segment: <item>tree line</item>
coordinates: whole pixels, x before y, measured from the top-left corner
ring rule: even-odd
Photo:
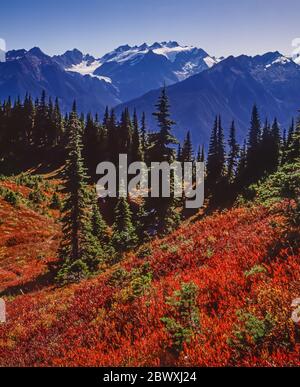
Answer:
[[[156,199],[147,198],[139,204],[123,198],[107,200],[112,215],[112,223],[110,228],[101,211],[93,189],[96,167],[101,161],[110,161],[117,165],[119,154],[127,153],[129,162],[139,161],[152,162],[206,162],[206,196],[212,206],[220,206],[232,201],[250,185],[257,182],[278,169],[279,165],[293,162],[300,155],[300,124],[292,122],[288,132],[282,132],[276,119],[271,124],[267,120],[262,126],[257,107],[253,108],[249,133],[242,147],[236,140],[236,127],[233,121],[226,141],[221,116],[216,117],[213,127],[208,151],[206,156],[204,146],[200,146],[196,155],[191,133],[187,132],[184,142],[180,144],[173,133],[173,122],[170,116],[170,109],[166,88],[163,88],[153,114],[157,120],[158,127],[156,133],[147,130],[145,113],[140,120],[135,111],[132,118],[128,109],[123,110],[119,122],[114,111],[107,108],[101,122],[98,115],[78,115],[75,101],[71,113],[63,116],[57,98],[54,102],[43,93],[41,98],[33,102],[30,96],[26,96],[23,102],[18,98],[13,104],[10,98],[0,106],[0,166],[3,171],[15,172],[22,168],[43,163],[52,164],[58,162],[63,165],[63,175],[65,198],[62,214],[63,238],[59,253],[60,258],[57,270],[57,279],[61,282],[77,280],[99,270],[99,265],[119,259],[121,254],[144,242],[154,235],[164,235],[175,229],[184,215],[183,202],[173,197]]]

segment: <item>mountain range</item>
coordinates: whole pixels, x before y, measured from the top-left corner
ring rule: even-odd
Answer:
[[[149,44],[145,43],[139,46],[124,45],[99,58],[83,53],[76,49],[52,57],[45,54],[37,47],[30,50],[13,50],[6,53],[6,62],[0,62],[0,99],[23,97],[28,92],[36,99],[44,89],[49,96],[59,98],[63,110],[69,110],[75,98],[80,112],[102,112],[106,106],[115,107],[118,114],[127,105],[132,112],[136,108],[139,113],[146,111],[150,130],[155,128],[152,113],[161,88],[165,83],[168,87],[173,117],[177,123],[175,130],[179,138],[183,138],[186,130],[190,129],[195,143],[207,143],[214,118],[218,113],[222,115],[225,128],[229,127],[231,120],[236,120],[240,141],[244,136],[249,124],[250,111],[254,103],[258,105],[263,119],[277,117],[282,126],[287,126],[300,105],[300,73],[299,58],[289,58],[277,52],[273,52],[253,57],[243,55],[238,57],[218,58],[210,55],[203,49],[191,46],[183,46],[174,41]]]
[[[238,131],[238,135],[240,142],[244,139],[250,123],[250,116],[253,105],[257,103],[262,120],[267,119],[272,120],[276,117],[280,123],[282,128],[287,128],[300,107],[300,66],[290,59],[277,52],[251,57],[243,55],[238,57],[230,56],[211,68],[174,85],[168,87],[168,93],[170,100],[172,116],[177,124],[175,128],[177,136],[182,139],[189,129],[196,143],[208,143],[212,125],[217,114],[221,114],[224,128],[228,131],[232,120],[235,120]],[[139,98],[121,105],[117,109],[118,114],[126,106],[132,111],[136,108],[138,113],[145,112],[148,118],[148,125],[154,128],[155,122],[151,113],[159,95],[160,90],[154,90]]]

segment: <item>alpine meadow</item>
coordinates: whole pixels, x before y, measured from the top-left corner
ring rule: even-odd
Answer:
[[[299,2],[270,0],[258,5],[255,0],[221,2],[216,0],[210,2],[187,0],[184,6],[176,1],[101,0],[42,2],[35,1],[26,6],[18,0],[18,6],[3,4],[0,34],[0,368],[109,367],[103,382],[137,384],[141,374],[119,371],[120,367],[186,368],[191,373],[156,376],[196,382],[192,369],[218,367],[249,368],[300,367],[300,37],[295,16],[300,9]]]

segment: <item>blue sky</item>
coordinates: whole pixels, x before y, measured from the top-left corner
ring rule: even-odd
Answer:
[[[144,42],[152,43],[156,41],[175,40],[183,44],[201,46],[212,55],[222,56],[243,54],[252,54],[278,50],[285,54],[292,52],[291,41],[300,36],[299,16],[300,12],[300,0],[294,0],[107,0],[53,0],[49,1],[35,0],[12,0],[0,5],[0,38],[6,38],[8,49],[38,46],[44,51],[50,54],[61,53],[68,49],[77,48],[84,52],[99,56],[123,44],[140,44]]]

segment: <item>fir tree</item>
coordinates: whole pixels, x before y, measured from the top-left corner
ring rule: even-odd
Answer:
[[[185,162],[192,162],[194,158],[193,153],[193,148],[192,144],[190,131],[189,130],[186,136],[182,150],[182,161]]]
[[[92,219],[91,217],[92,231],[93,235],[96,237],[103,249],[109,244],[110,240],[109,232],[108,227],[100,211],[97,201],[95,200],[93,204],[92,211]]]
[[[147,147],[147,131],[146,120],[146,116],[144,112],[143,112],[142,116],[141,127],[141,148],[143,156],[143,160],[145,160],[145,155]]]
[[[67,198],[64,205],[62,222],[63,226],[63,238],[60,249],[60,268],[57,276],[57,280],[62,283],[70,281],[76,281],[86,276],[91,272],[96,271],[103,253],[98,242],[92,233],[89,206],[90,208],[89,197],[87,190],[87,178],[86,171],[83,164],[82,151],[82,127],[76,112],[76,107],[74,104],[73,111],[70,116],[70,126],[68,148],[68,158],[64,170],[65,189],[67,194]]]
[[[238,161],[239,151],[239,147],[238,143],[236,139],[236,130],[234,121],[233,121],[230,129],[229,142],[228,140],[229,149],[229,153],[227,163],[227,178],[229,183],[232,183],[234,180]]]
[[[178,144],[178,147],[176,160],[179,162],[183,162],[182,153],[182,149],[181,144]]]
[[[268,166],[267,167],[267,173],[269,174],[274,172],[278,169],[280,161],[281,140],[280,130],[277,119],[275,118],[270,135],[271,145],[270,153],[269,158],[270,156],[270,162]]]
[[[290,138],[288,143],[287,156],[287,163],[291,163],[295,161],[300,158],[300,119],[299,119],[296,125],[296,127],[293,126],[293,130],[290,131]]]
[[[172,126],[176,123],[170,119],[170,110],[169,102],[165,86],[162,90],[161,95],[158,102],[156,106],[157,110],[153,115],[157,118],[158,124],[160,131],[152,136],[152,142],[150,146],[150,151],[151,161],[161,162],[165,161],[171,163],[175,160],[174,150],[171,146],[178,144],[178,141],[172,133]]]
[[[98,122],[94,121],[92,115],[88,114],[83,136],[83,146],[84,144],[83,153],[84,159],[88,169],[90,175],[95,176],[97,164],[100,162],[100,154],[101,156],[100,149],[100,127]]]
[[[225,169],[225,157],[224,140],[224,136],[222,127],[221,122],[221,117],[215,119],[215,121],[211,136],[208,156],[207,163],[207,185],[210,192],[214,194],[216,190],[217,185],[223,181]]]
[[[138,162],[143,160],[143,154],[141,142],[138,120],[136,110],[134,111],[133,124],[133,130],[132,145],[132,149],[131,162]]]
[[[261,124],[259,115],[258,110],[256,105],[254,105],[252,112],[251,122],[248,139],[247,154],[247,163],[245,175],[246,180],[248,185],[255,182],[261,177],[262,173],[262,166],[260,162],[261,148],[260,149],[261,141]]]
[[[199,146],[197,156],[197,162],[201,162],[204,163],[205,161],[205,147],[203,144],[201,148],[201,146]]]
[[[120,198],[115,209],[115,215],[114,217],[115,221],[113,226],[113,230],[112,245],[115,249],[117,251],[121,253],[125,252],[136,246],[137,242],[137,237],[135,228],[132,222],[132,213],[129,206],[128,201],[124,198]]]
[[[128,157],[128,161],[130,164],[131,160],[132,148],[133,133],[133,129],[131,120],[128,108],[126,108],[122,114],[119,131],[119,154],[126,154],[130,157]]]
[[[152,134],[149,138],[149,148],[148,150],[149,160],[153,162],[165,162],[172,164],[176,158],[174,147],[178,142],[172,133],[172,127],[175,123],[170,118],[169,103],[166,91],[166,86],[162,90],[161,95],[157,104],[157,111],[153,114],[157,119],[160,131]],[[178,226],[180,218],[176,210],[177,201],[174,197],[174,180],[172,175],[170,179],[171,193],[171,198],[148,199],[146,207],[149,212],[154,208],[154,214],[153,225],[157,230],[160,235],[167,234],[173,230]]]
[[[238,190],[239,191],[241,191],[245,184],[246,175],[247,159],[247,146],[246,141],[245,141],[242,148],[241,149],[239,155],[239,159],[237,167],[236,175],[236,179],[235,180]]]

